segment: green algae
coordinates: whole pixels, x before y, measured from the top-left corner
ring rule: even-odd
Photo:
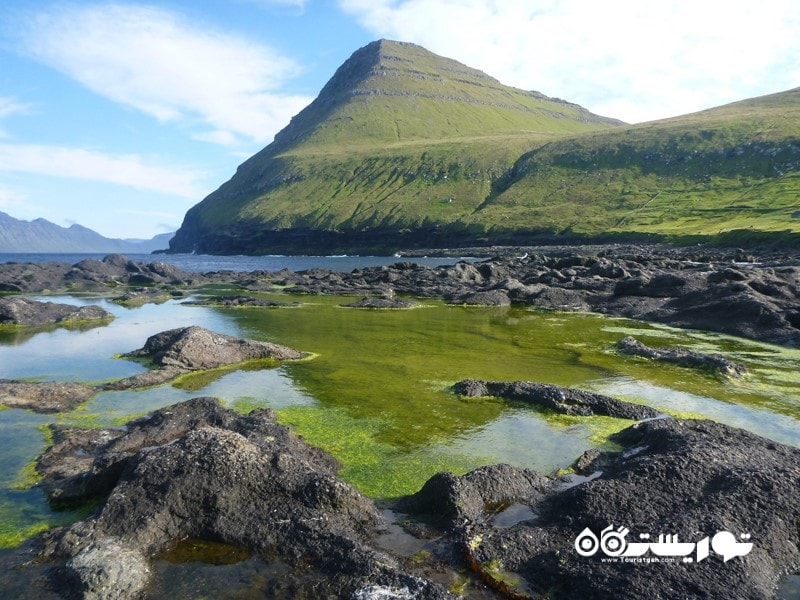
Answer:
[[[47,332],[19,341],[0,338],[0,376],[51,379],[105,380],[142,371],[142,364],[112,358],[139,346],[151,333],[196,322],[222,333],[278,343],[314,353],[313,359],[275,365],[267,362],[188,375],[173,384],[139,390],[101,393],[72,412],[48,417],[11,409],[0,412],[0,442],[6,451],[0,458],[0,513],[9,546],[37,530],[77,518],[76,513],[53,513],[26,471],[48,443],[37,428],[52,422],[91,427],[119,426],[138,415],[199,395],[217,396],[240,413],[268,407],[307,441],[330,452],[341,464],[341,476],[372,498],[391,498],[414,492],[436,471],[463,473],[481,465],[505,462],[549,473],[569,467],[584,450],[597,446],[613,450],[609,437],[632,422],[608,417],[569,417],[494,398],[460,398],[449,387],[460,379],[527,380],[586,389],[653,406],[673,416],[710,418],[751,429],[778,440],[800,445],[800,400],[797,389],[800,352],[738,339],[592,315],[536,311],[520,307],[459,307],[425,299],[425,311],[345,311],[338,306],[357,297],[307,297],[301,310],[285,311],[187,306],[174,302],[121,311],[108,327],[82,332]],[[739,382],[684,368],[637,360],[617,353],[614,344],[626,335],[634,335],[648,345],[679,346],[722,354],[747,366],[751,374]],[[253,293],[266,299],[287,300],[286,294]]]

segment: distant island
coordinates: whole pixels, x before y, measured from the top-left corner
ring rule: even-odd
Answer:
[[[174,233],[159,234],[151,239],[117,239],[107,238],[88,228],[76,224],[66,228],[41,218],[30,221],[16,219],[5,213],[0,211],[0,253],[118,253],[137,254],[150,253],[168,248],[170,239],[174,236]]]
[[[170,245],[171,251],[216,254],[248,254],[391,253],[412,248],[634,241],[798,246],[800,236],[800,88],[735,103],[684,116],[635,125],[600,116],[568,101],[506,86],[482,72],[412,44],[379,39],[358,50],[341,65],[316,99],[291,120],[271,144],[240,165],[233,177],[189,211]]]

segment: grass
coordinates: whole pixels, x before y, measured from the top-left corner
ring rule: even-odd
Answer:
[[[279,243],[275,233],[302,232],[310,249],[329,243],[315,232],[349,235],[351,240],[367,231],[397,247],[411,234],[443,230],[458,244],[521,242],[538,235],[596,239],[602,238],[757,244],[774,241],[797,245],[800,232],[800,120],[800,88],[670,119],[628,126],[594,115],[579,106],[506,86],[480,72],[412,45],[381,41],[359,50],[339,69],[314,102],[298,114],[273,143],[241,165],[231,180],[191,210],[176,238],[176,250],[268,252]]]

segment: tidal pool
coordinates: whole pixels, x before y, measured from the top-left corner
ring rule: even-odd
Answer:
[[[178,300],[128,309],[98,298],[64,296],[46,299],[75,303],[98,303],[117,316],[110,324],[91,328],[0,332],[0,378],[99,382],[139,373],[145,366],[115,356],[141,347],[149,335],[175,327],[197,324],[222,333],[276,342],[314,353],[315,358],[270,369],[228,369],[187,377],[175,384],[137,391],[103,393],[71,412],[50,416],[18,410],[0,410],[0,546],[11,547],[38,530],[82,517],[81,513],[51,512],[35,484],[31,463],[45,449],[47,423],[99,426],[119,425],[132,417],[199,395],[220,396],[229,407],[245,412],[255,407],[275,408],[281,421],[340,460],[342,477],[375,499],[387,499],[416,491],[435,471],[448,470],[460,473],[485,464],[504,462],[548,472],[567,467],[588,447],[607,444],[607,435],[631,424],[627,421],[602,417],[582,418],[550,414],[493,398],[458,398],[447,389],[459,379],[527,380],[583,388],[650,405],[674,414],[708,417],[748,429],[775,440],[800,446],[800,352],[719,335],[692,332],[595,315],[542,312],[519,307],[489,308],[450,306],[432,300],[413,310],[382,311],[340,308],[354,298],[293,296],[302,306],[282,309],[222,309],[184,305]],[[679,345],[705,352],[717,352],[747,365],[751,374],[737,382],[716,375],[618,354],[613,345],[625,335],[635,335],[647,345]],[[287,301],[286,295],[262,294],[266,298]]]

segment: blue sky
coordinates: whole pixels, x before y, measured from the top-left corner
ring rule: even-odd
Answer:
[[[229,178],[241,162],[268,144],[289,119],[313,99],[338,66],[356,49],[379,37],[410,41],[484,71],[507,84],[576,102],[599,114],[637,122],[678,115],[746,98],[800,86],[800,4],[793,0],[729,1],[703,0],[605,0],[192,0],[138,2],[4,0],[0,8],[0,210],[20,219],[44,218],[63,226],[77,222],[110,237],[147,237],[179,227],[186,211]]]

